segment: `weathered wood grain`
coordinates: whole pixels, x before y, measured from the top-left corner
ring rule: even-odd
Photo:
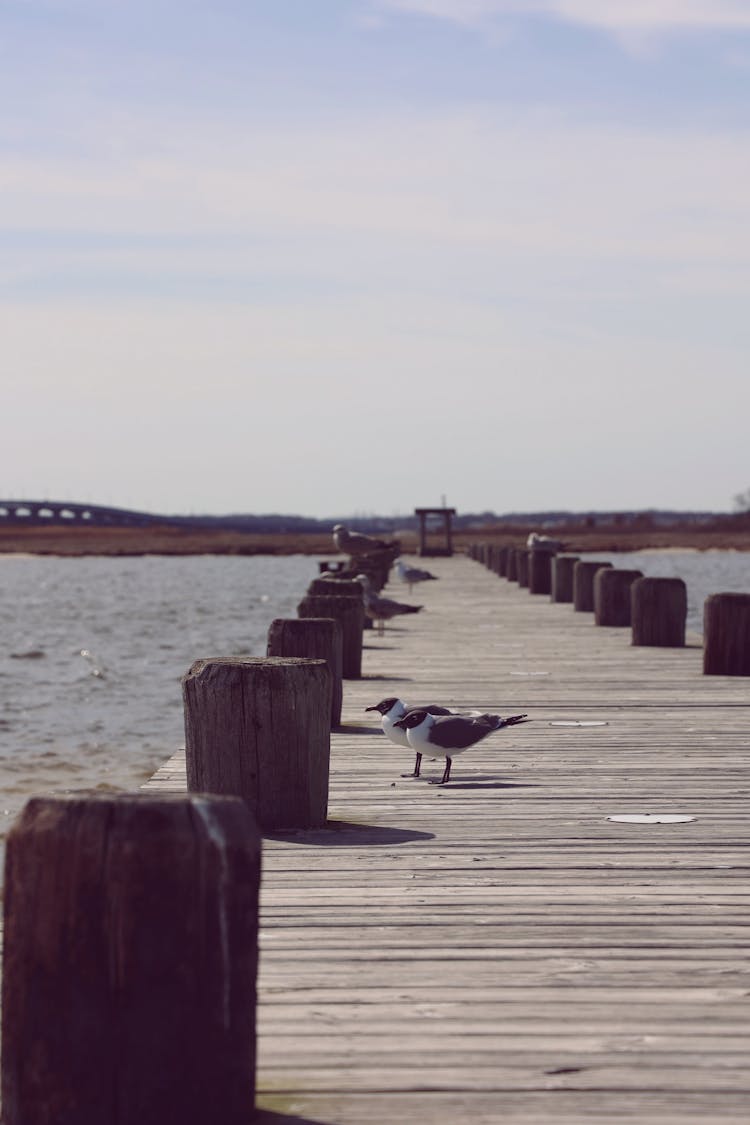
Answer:
[[[687,605],[687,587],[683,579],[671,577],[646,577],[636,580],[631,589],[632,644],[638,646],[655,646],[680,647],[685,644]]]
[[[684,648],[634,647],[621,627],[595,626],[591,615],[536,596],[466,558],[434,560],[438,582],[424,584],[424,612],[364,644],[361,680],[345,684],[341,729],[332,736],[329,821],[324,829],[267,838],[264,845],[259,1026],[259,1104],[276,1113],[323,1125],[425,1125],[517,1125],[625,1121],[662,1125],[745,1122],[750,1096],[748,1071],[750,891],[747,816],[749,744],[747,680],[702,674],[702,646],[693,635]],[[453,781],[444,788],[428,784],[442,773],[443,760],[423,761],[422,780],[403,779],[411,756],[388,743],[364,707],[394,693],[407,700],[502,712],[528,712],[531,722],[493,734],[454,763]],[[608,820],[613,814],[679,812],[695,818],[683,824],[633,824]],[[184,788],[184,765],[177,754],[152,781],[164,788]]]
[[[254,821],[241,799],[221,797],[174,798],[156,793],[37,798],[30,800],[9,833],[6,859],[3,985],[3,1121],[11,1125],[156,1125],[171,1120],[197,1125],[213,1119],[232,1125],[244,1125],[254,1098],[255,1006],[260,838]]]
[[[187,780],[190,792],[227,794],[244,798],[262,829],[310,828],[324,825],[327,814],[332,675],[325,659],[289,657],[228,657],[197,660],[182,679],[185,720]]]

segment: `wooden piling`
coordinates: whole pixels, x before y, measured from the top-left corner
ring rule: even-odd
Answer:
[[[340,725],[343,693],[342,686],[342,632],[340,622],[331,618],[308,618],[304,619],[275,619],[269,627],[267,641],[267,657],[300,657],[326,660],[332,677],[331,705],[331,725],[334,730]]]
[[[345,566],[345,560],[339,560],[319,560],[318,565],[319,573],[322,575],[330,573],[333,574],[339,573]]]
[[[361,586],[359,599],[346,595],[329,596],[313,595],[306,595],[299,604],[297,610],[299,618],[332,618],[339,621],[342,629],[342,675],[344,679],[359,679],[361,675],[363,630],[364,626],[364,611]]]
[[[508,581],[517,582],[518,578],[517,553],[517,549],[511,546],[508,549],[506,564],[506,577]]]
[[[319,577],[310,581],[307,590],[307,596],[345,596],[362,599],[362,585],[354,580]]]
[[[327,815],[332,677],[327,662],[323,659],[226,657],[196,661],[183,679],[188,789],[192,792],[224,793],[244,797],[262,829],[270,831],[324,826]]]
[[[550,596],[550,601],[558,603],[571,603],[573,599],[573,571],[575,563],[579,561],[579,556],[562,554],[554,556],[552,560]]]
[[[551,591],[551,583],[552,563],[555,552],[545,549],[533,548],[528,551],[528,585],[530,594],[544,594],[549,595]]]
[[[515,550],[516,559],[517,579],[519,587],[528,588],[529,582],[529,551],[525,548],[519,548]]]
[[[631,644],[638,646],[683,647],[685,643],[687,608],[687,590],[685,582],[681,578],[663,577],[643,577],[636,580],[631,587]]]
[[[612,563],[593,560],[580,560],[574,564],[573,573],[573,607],[576,612],[594,612],[594,593],[593,589],[594,579],[597,570],[603,567],[611,567]]]
[[[636,580],[643,577],[642,571],[634,569],[624,569],[609,567],[600,567],[595,574],[593,588],[595,624],[599,626],[612,626],[623,627],[631,625],[631,587]]]
[[[709,675],[750,676],[750,594],[738,593],[718,593],[708,597],[704,604],[704,654],[703,673]]]
[[[260,840],[255,821],[244,802],[227,796],[98,795],[32,798],[8,835],[5,870],[2,1024],[2,1092],[4,1125],[207,1125],[246,1125],[253,1113],[255,1089],[255,1028]]]

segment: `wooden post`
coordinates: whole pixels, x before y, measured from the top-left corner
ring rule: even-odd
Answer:
[[[550,601],[560,603],[571,603],[573,599],[573,572],[575,563],[579,561],[579,556],[561,554],[553,557],[552,561]]]
[[[447,554],[452,557],[453,551],[452,526],[452,517],[455,513],[455,509],[449,509],[445,508],[442,513],[443,517],[444,532]]]
[[[229,657],[196,661],[183,679],[188,790],[239,795],[248,802],[261,828],[269,831],[320,827],[326,824],[330,744],[331,676],[326,660],[285,657],[261,658]]]
[[[346,596],[361,599],[363,595],[361,583],[353,580],[339,579],[321,577],[311,580],[306,593],[311,596]]]
[[[574,564],[573,573],[573,600],[574,610],[580,612],[594,612],[593,582],[597,570],[603,567],[611,567],[612,563],[599,561],[580,560]]]
[[[419,556],[426,553],[427,532],[426,531],[426,512],[423,510],[416,510],[419,524],[419,530],[418,534],[419,542],[417,552]]]
[[[5,871],[5,929],[2,1000],[2,1092],[4,1125],[207,1125],[247,1125],[255,1104],[255,1028],[260,838],[246,803],[230,797],[113,794],[34,798],[28,802],[8,835]]]
[[[551,594],[551,578],[552,562],[555,552],[547,549],[533,548],[528,551],[528,585],[530,594]]]
[[[631,587],[636,580],[643,577],[642,571],[607,567],[602,567],[595,573],[593,589],[595,624],[599,626],[631,626]]]
[[[323,659],[327,661],[332,679],[331,724],[333,729],[340,725],[342,704],[342,629],[339,621],[331,618],[309,618],[305,619],[275,619],[268,628],[267,657],[299,657]]]
[[[639,646],[683,647],[685,643],[687,608],[687,591],[685,582],[679,578],[657,577],[644,577],[636,580],[631,587],[631,619],[632,623],[631,644]]]
[[[517,579],[519,587],[527,588],[529,584],[529,551],[525,548],[518,548],[515,552],[516,557]]]
[[[735,676],[750,676],[750,594],[736,593],[718,593],[708,597],[704,604],[704,674]]]
[[[517,549],[512,546],[508,548],[508,552],[506,566],[506,578],[510,581],[518,582]]]
[[[364,626],[364,611],[361,587],[359,599],[346,595],[332,596],[306,595],[299,604],[297,612],[300,618],[334,618],[340,622],[342,630],[342,674],[344,679],[359,679],[361,675],[363,630]]]
[[[497,572],[500,577],[507,577],[507,573],[509,549],[504,546],[499,549],[498,554],[498,563]]]
[[[318,562],[319,573],[324,574],[329,573],[334,574],[340,572],[345,566],[345,560],[322,560]]]

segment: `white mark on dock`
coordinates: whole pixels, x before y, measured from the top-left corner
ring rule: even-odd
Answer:
[[[603,720],[551,720],[548,725],[558,727],[595,727],[608,725],[608,722]]]
[[[643,814],[619,814],[608,816],[607,820],[625,823],[646,824],[660,824],[683,823],[694,821],[696,818],[690,815],[678,814],[656,813],[645,813]]]

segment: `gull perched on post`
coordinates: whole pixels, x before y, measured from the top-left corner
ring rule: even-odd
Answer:
[[[436,580],[436,576],[426,570],[418,568],[406,563],[401,559],[397,559],[395,563],[395,568],[398,575],[401,580],[407,583],[410,591],[412,590],[413,584],[429,580]]]
[[[526,545],[528,549],[546,551],[553,553],[563,550],[563,545],[561,541],[546,535],[535,532],[531,532],[528,536]]]
[[[337,549],[352,556],[356,556],[379,551],[391,546],[384,541],[358,532],[349,531],[345,525],[338,524],[333,527],[333,540]]]
[[[432,783],[444,785],[448,783],[453,759],[495,731],[527,720],[526,714],[503,717],[496,715],[486,714],[471,718],[455,715],[435,717],[423,709],[408,712],[403,718],[396,721],[395,726],[406,731],[409,743],[417,754],[435,754],[445,757],[446,763],[441,781]]]
[[[385,621],[399,615],[416,613],[422,609],[422,605],[416,606],[410,605],[377,595],[372,589],[369,578],[363,574],[359,574],[354,578],[363,588],[363,603],[365,613],[373,622],[377,622],[379,635],[383,634]]]

